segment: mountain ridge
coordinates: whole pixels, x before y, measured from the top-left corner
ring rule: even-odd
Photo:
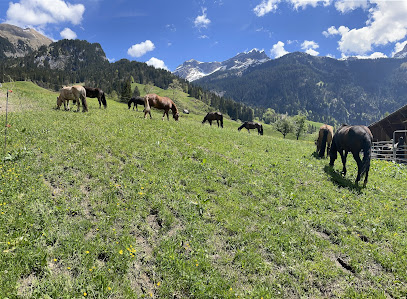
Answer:
[[[0,51],[0,55],[4,57],[23,57],[28,54],[34,51],[39,49],[42,45],[49,46],[53,42],[51,39],[43,35],[35,30],[31,28],[26,28],[24,29],[17,26],[12,25],[2,23],[4,24],[0,24]]]
[[[251,51],[239,53],[233,57],[222,62],[201,62],[194,59],[191,59],[178,66],[174,72],[174,74],[191,82],[195,81],[219,71],[230,71],[230,75],[241,76],[244,71],[248,68],[252,66],[261,64],[271,59],[266,55],[264,51],[260,51],[256,49],[252,49]]]

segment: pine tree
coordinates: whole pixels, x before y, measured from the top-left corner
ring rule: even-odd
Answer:
[[[131,86],[131,82],[129,81],[125,81],[122,86],[121,98],[121,102],[123,102],[127,103],[130,99],[132,95]]]
[[[140,96],[140,92],[137,86],[136,86],[133,92],[133,97],[139,97]]]

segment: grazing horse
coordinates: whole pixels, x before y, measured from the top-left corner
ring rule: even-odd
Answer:
[[[84,87],[79,85],[75,85],[75,86],[68,87],[64,87],[60,90],[60,94],[57,98],[57,109],[59,109],[63,102],[65,110],[69,110],[69,100],[72,100],[77,103],[77,112],[79,111],[80,107],[80,103],[79,99],[81,100],[83,108],[83,112],[89,111],[88,110],[88,108],[86,100],[86,91]]]
[[[352,153],[358,167],[358,172],[355,183],[357,185],[363,174],[365,174],[364,187],[366,186],[368,179],[368,175],[370,166],[372,142],[373,136],[370,130],[365,126],[360,125],[354,126],[344,125],[343,125],[338,129],[333,138],[330,154],[330,166],[333,166],[337,156],[337,152],[340,153],[343,165],[342,175],[346,175],[346,161],[348,152]],[[359,154],[363,150],[363,160],[360,159]]]
[[[209,112],[204,118],[202,122],[203,125],[207,120],[211,126],[212,125],[212,121],[215,120],[217,121],[217,124],[219,128],[219,123],[222,128],[223,128],[223,117],[222,113],[218,112]]]
[[[170,109],[172,110],[173,118],[177,121],[178,121],[179,115],[177,107],[171,99],[167,97],[163,97],[159,96],[156,94],[147,94],[144,98],[145,107],[144,112],[144,118],[146,118],[148,113],[150,116],[150,118],[152,118],[151,113],[151,107],[153,107],[159,109],[164,110],[164,113],[162,119],[164,120],[165,115],[167,115],[167,119],[169,120],[169,115],[168,113]]]
[[[142,97],[136,96],[138,97],[133,97],[129,100],[128,105],[128,109],[130,109],[132,104],[133,104],[133,111],[135,106],[137,111],[138,111],[138,109],[137,105],[141,105],[145,106],[144,98]]]
[[[99,103],[99,108],[101,108],[101,104],[103,104],[104,108],[107,108],[107,104],[104,91],[103,90],[99,88],[95,88],[87,87],[85,85],[86,95],[87,97],[92,98],[97,98]]]
[[[324,157],[325,149],[326,147],[326,154],[328,158],[330,150],[333,136],[333,127],[329,125],[324,124],[324,125],[320,127],[319,131],[319,135],[317,140],[316,142],[317,148],[317,152],[319,156],[319,157],[323,158]]]
[[[263,127],[260,123],[248,121],[246,121],[238,128],[239,132],[242,128],[246,128],[250,134],[250,129],[257,129],[259,135],[263,135]]]

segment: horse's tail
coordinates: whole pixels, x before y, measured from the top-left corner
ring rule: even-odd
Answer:
[[[260,135],[263,135],[263,127],[260,123]]]
[[[149,103],[149,98],[147,94],[144,98],[144,105],[145,107],[144,112],[150,112],[151,109]]]
[[[221,126],[223,129],[223,115],[220,115],[220,120]]]
[[[324,155],[326,147],[328,135],[329,132],[326,128],[323,133],[323,136],[320,149],[319,153],[319,157],[324,157]]]
[[[361,174],[361,176],[369,171],[371,158],[371,143],[366,141],[364,144],[363,149],[362,148],[364,155],[362,161],[361,170],[360,176]]]
[[[88,107],[86,99],[86,93],[85,88],[83,92],[81,92],[80,97],[82,101],[83,109],[84,113],[86,111],[88,111]]]
[[[337,158],[337,151],[336,138],[334,134],[331,144],[330,155],[330,163],[329,163],[332,167],[334,164],[334,162]]]
[[[147,114],[150,114],[150,119],[151,117],[151,110],[149,102],[149,97],[147,94],[144,98],[144,118],[146,118]]]
[[[104,107],[105,108],[107,108],[107,103],[106,99],[105,94],[106,93],[102,92],[101,100]]]

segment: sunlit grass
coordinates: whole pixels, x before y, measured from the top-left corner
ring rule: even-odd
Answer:
[[[140,297],[171,298],[288,298],[364,297],[369,298],[403,297],[407,296],[406,207],[406,168],[389,162],[373,161],[367,188],[355,188],[356,164],[349,158],[348,175],[344,179],[338,174],[342,166],[338,160],[333,170],[328,167],[328,161],[313,157],[314,145],[311,141],[299,141],[277,137],[266,127],[264,136],[237,130],[238,124],[227,119],[224,130],[200,124],[205,113],[182,115],[179,122],[161,120],[161,112],[153,111],[153,119],[143,119],[143,113],[126,109],[127,105],[109,101],[107,110],[99,109],[97,99],[89,99],[89,113],[60,111],[52,109],[56,104],[56,94],[36,87],[30,83],[18,82],[13,88],[14,100],[27,99],[32,105],[8,116],[7,150],[2,152],[0,168],[0,298],[7,298],[136,298]],[[0,123],[5,124],[5,114],[0,114]]]

